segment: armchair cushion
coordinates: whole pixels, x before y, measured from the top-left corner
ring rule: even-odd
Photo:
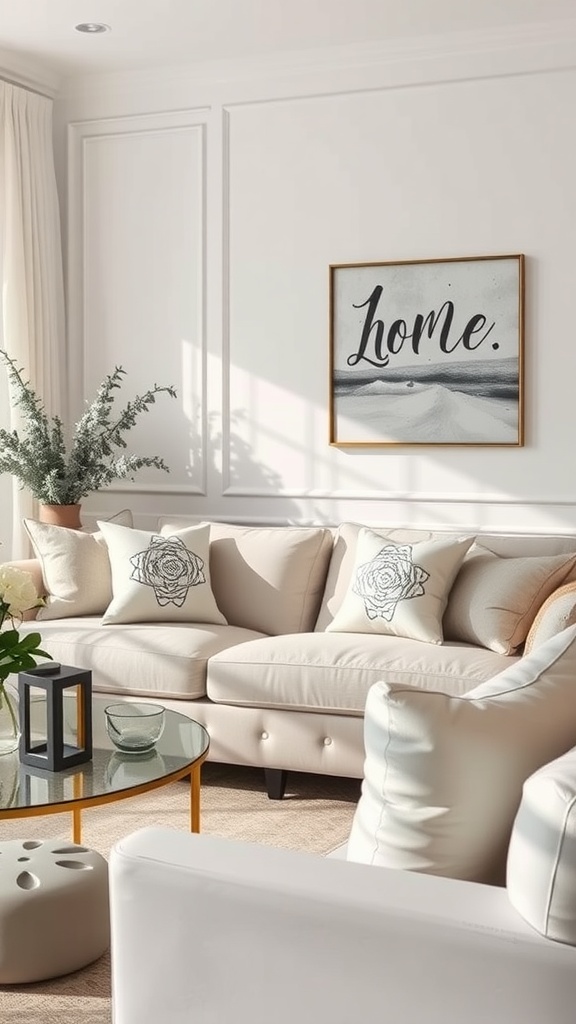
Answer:
[[[526,780],[519,809],[514,822],[508,854],[507,873],[507,885],[510,901],[527,922],[545,937],[576,946],[576,748],[542,767]]]
[[[368,692],[364,728],[366,756],[362,792],[353,821],[348,848],[349,860],[503,885],[509,840],[525,780],[537,769],[576,745],[576,625],[541,645],[493,678],[458,698],[395,684],[377,683]]]
[[[548,942],[534,931],[511,906],[503,889],[413,873],[378,870],[304,853],[154,827],[123,837],[110,855],[113,1009],[115,1024],[231,1024],[293,1024],[300,1021],[339,1024],[368,1021],[393,1024],[573,1024],[576,989],[575,950]]]

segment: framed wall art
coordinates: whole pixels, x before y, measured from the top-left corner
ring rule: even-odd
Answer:
[[[358,446],[411,445],[523,446],[524,258],[521,254],[391,262],[330,265],[330,444],[341,447]]]

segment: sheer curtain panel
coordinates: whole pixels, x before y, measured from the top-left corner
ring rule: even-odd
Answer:
[[[43,401],[47,414],[62,414],[61,400],[64,393],[65,342],[64,301],[61,236],[58,199],[55,175],[52,130],[52,100],[22,88],[0,81],[0,216],[3,251],[1,260],[3,281],[2,298],[3,346],[24,370]],[[29,557],[29,547],[21,525],[22,517],[35,515],[36,506],[31,494],[13,481],[12,558]],[[10,409],[11,429],[19,429],[18,409]],[[11,556],[3,553],[0,562]]]

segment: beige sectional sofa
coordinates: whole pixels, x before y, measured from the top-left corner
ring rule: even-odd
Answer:
[[[100,523],[96,534],[27,522],[37,559],[28,562],[49,597],[30,628],[41,629],[43,645],[58,662],[91,670],[95,700],[109,701],[111,696],[158,701],[203,723],[211,736],[210,758],[215,761],[260,766],[267,770],[268,794],[281,797],[286,769],[361,778],[364,763],[363,716],[367,693],[374,682],[402,683],[459,696],[511,665],[525,648],[569,625],[576,614],[576,536],[454,533],[345,523],[334,527],[258,526],[175,518],[160,520],[155,535],[114,523]]]

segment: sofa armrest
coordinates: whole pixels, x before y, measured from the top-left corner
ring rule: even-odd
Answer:
[[[547,599],[539,610],[529,631],[525,644],[524,653],[529,653],[529,651],[576,622],[576,582],[569,582],[556,589]]]
[[[296,1021],[341,1024],[364,1020],[423,1022],[427,1024],[511,1024],[572,1024],[576,997],[576,950],[548,941],[533,931],[513,909],[504,889],[451,879],[325,859],[313,855],[161,829],[144,829],[116,843],[110,859],[113,1001],[114,1024],[210,1024],[217,1021],[244,1024],[292,1024]]]
[[[27,572],[32,576],[35,587],[39,597],[44,598],[48,592],[44,580],[40,560],[35,558],[31,558],[2,563]],[[25,612],[23,616],[24,621],[34,620],[37,616],[38,609],[34,608]]]

